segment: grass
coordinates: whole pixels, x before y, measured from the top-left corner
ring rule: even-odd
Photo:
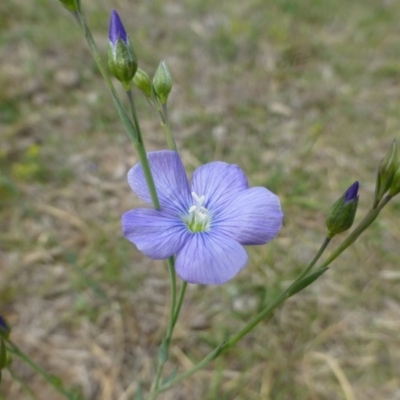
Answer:
[[[361,181],[358,221],[372,203],[376,167],[394,138],[399,139],[399,4],[395,2],[329,0],[229,1],[114,2],[85,0],[89,20],[100,48],[106,52],[109,9],[120,10],[142,67],[152,75],[160,59],[166,58],[174,79],[170,115],[177,143],[188,171],[193,171],[199,164],[216,159],[238,164],[245,170],[252,185],[265,185],[280,196],[285,214],[285,225],[278,238],[267,246],[249,249],[251,263],[236,279],[220,287],[189,286],[166,373],[188,368],[228,335],[238,330],[263,304],[267,304],[312,258],[325,235],[324,220],[330,205],[355,180]],[[6,22],[0,26],[0,266],[0,312],[12,323],[14,340],[44,368],[62,377],[67,385],[77,385],[89,400],[131,399],[130,384],[140,378],[146,385],[154,372],[154,359],[168,313],[168,273],[163,263],[146,259],[121,237],[119,215],[140,204],[127,186],[125,172],[138,160],[111,105],[109,96],[71,16],[55,1],[29,3],[18,1],[0,3],[0,12]],[[338,400],[399,399],[399,336],[400,298],[397,288],[399,280],[399,203],[396,198],[379,219],[318,282],[289,301],[230,352],[164,395],[160,399]],[[144,100],[138,96],[137,102],[148,149],[165,148],[162,132]],[[14,371],[40,398],[59,399],[31,370],[15,359]],[[4,373],[0,399],[29,399],[20,385]]]

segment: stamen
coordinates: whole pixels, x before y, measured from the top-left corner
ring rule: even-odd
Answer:
[[[207,208],[206,209],[203,205],[205,201],[205,196],[203,195],[199,196],[194,192],[191,193],[196,203],[190,207],[188,211],[189,213],[184,219],[189,228],[193,232],[200,232],[205,231],[209,229],[210,221],[210,214]]]

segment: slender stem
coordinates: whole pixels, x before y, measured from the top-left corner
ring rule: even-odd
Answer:
[[[299,281],[308,274],[313,267],[317,262],[323,253],[325,251],[331,240],[330,238],[326,237],[322,245],[314,258],[311,262],[307,267],[299,276],[296,280],[291,286],[293,286],[295,282]]]
[[[278,296],[240,331],[227,341],[218,346],[217,348],[212,351],[202,360],[191,369],[169,381],[169,382],[163,385],[158,390],[158,394],[164,391],[203,368],[210,362],[222,353],[231,347],[232,347],[264,319],[270,315],[275,309],[290,297],[290,289],[298,282],[308,274],[308,273],[316,263],[326,249],[331,240],[325,237],[325,239],[316,255],[307,267],[302,272],[292,284]]]
[[[177,151],[177,148],[175,142],[173,138],[172,132],[169,121],[168,114],[167,104],[163,104],[162,107],[162,111],[160,111],[160,115],[161,119],[160,123],[165,135],[167,142],[168,147],[172,150]]]
[[[176,283],[175,262],[173,257],[168,259],[168,267],[170,276],[171,290],[171,300],[170,311],[167,330],[159,350],[162,354],[158,359],[155,376],[150,390],[150,400],[155,400],[158,396],[160,383],[164,366],[168,358],[169,350],[174,328],[180,312],[187,285],[187,283],[183,282],[179,293],[178,304],[176,297]],[[174,151],[178,151],[172,136],[172,132],[168,123],[166,122],[167,110],[166,106],[163,107],[163,111],[159,110],[160,122],[164,130],[166,136],[168,147]]]
[[[42,368],[37,364],[27,355],[15,344],[11,340],[7,340],[8,350],[13,354],[17,356],[30,366],[33,370],[42,376],[57,392],[61,394],[66,398],[70,400],[74,400],[75,396],[67,390],[62,387],[60,383],[55,380],[53,376],[48,373]]]
[[[138,141],[140,144],[144,146],[144,143],[142,134],[138,118],[135,104],[133,94],[131,89],[130,89],[126,91],[129,102],[132,117],[137,131]]]
[[[150,396],[149,400],[155,400],[157,397],[159,393],[159,391],[158,389],[162,373],[163,369],[164,363],[159,362],[157,365],[156,373],[151,386],[150,392]]]
[[[159,349],[159,355],[156,370],[155,376],[152,383],[150,391],[150,400],[155,400],[158,395],[158,389],[162,375],[164,365],[168,358],[170,344],[176,320],[175,321],[176,309],[176,277],[174,263],[174,258],[170,257],[167,261],[169,271],[171,287],[171,300],[169,318],[167,330]]]
[[[246,326],[230,339],[226,343],[226,348],[231,347],[234,345],[248,333],[253,329],[264,319],[277,307],[290,297],[290,291],[294,285],[308,274],[308,273],[317,262],[327,247],[330,242],[330,238],[325,238],[325,239],[316,255],[311,262],[300,274],[293,283],[276,298],[264,309],[251,320]]]
[[[176,323],[180,313],[183,302],[183,301],[188,283],[185,281],[183,281],[181,286],[177,302],[176,306],[175,311],[173,322],[173,326],[175,326]]]
[[[176,302],[176,277],[173,257],[171,257],[167,260],[169,272],[171,285],[171,297],[170,312],[168,326],[165,338],[167,346],[167,350],[168,350],[172,335],[174,327],[174,321]]]
[[[192,375],[203,368],[223,352],[225,351],[243,337],[248,331],[246,331],[242,336],[241,333],[245,330],[242,330],[236,335],[227,342],[223,343],[213,350],[205,357],[198,363],[192,368],[188,370],[182,374],[169,381],[163,385],[158,389],[158,394],[166,390],[188,377]],[[267,308],[263,310],[263,318],[271,314],[274,309],[284,302],[287,298],[284,292],[274,300]]]
[[[160,205],[154,181],[149,164],[145,147],[143,139],[139,122],[137,116],[137,114],[133,96],[131,90],[127,90],[127,94],[129,101],[131,112],[136,130],[137,136],[137,140],[134,144],[138,154],[140,162],[142,166],[144,175],[146,180],[154,207],[159,210],[160,209]]]

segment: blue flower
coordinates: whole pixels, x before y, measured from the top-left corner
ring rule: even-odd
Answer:
[[[190,186],[178,153],[168,150],[147,153],[161,206],[161,210],[141,208],[128,211],[122,217],[123,232],[126,238],[136,245],[139,250],[149,257],[155,259],[165,259],[174,255],[176,272],[185,282],[205,284],[221,284],[232,278],[246,265],[248,258],[243,245],[259,245],[264,244],[275,238],[281,228],[283,215],[278,197],[264,187],[249,188],[244,172],[236,165],[217,161],[206,164],[195,169]],[[128,181],[133,191],[146,203],[151,204],[151,199],[141,165],[137,164],[128,172]]]

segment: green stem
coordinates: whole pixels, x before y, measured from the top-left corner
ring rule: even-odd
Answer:
[[[149,400],[155,400],[160,392],[159,392],[158,388],[162,373],[163,369],[164,363],[159,362],[157,365],[156,373],[150,390],[150,395]]]
[[[185,281],[183,281],[181,286],[178,298],[177,303],[173,320],[173,325],[174,327],[176,323],[180,313],[183,302],[183,301],[188,283]]]
[[[295,282],[299,281],[304,277],[307,275],[317,262],[323,253],[325,251],[331,240],[330,238],[326,237],[324,241],[316,255],[309,265],[307,267],[299,276],[296,280],[291,286],[293,286]]]
[[[177,148],[175,142],[173,138],[172,132],[169,121],[168,114],[167,105],[163,103],[162,107],[162,111],[160,111],[160,119],[161,119],[160,123],[165,135],[169,149],[176,151],[177,151]]]
[[[167,383],[158,388],[157,394],[158,394],[168,389],[203,368],[222,353],[232,347],[264,319],[270,315],[271,315],[274,310],[291,296],[290,293],[291,289],[303,278],[304,278],[316,263],[326,249],[331,239],[325,238],[325,239],[319,250],[314,258],[311,262],[302,272],[292,284],[277,297],[241,330],[231,338],[217,347],[191,369],[171,380]]]
[[[176,305],[176,277],[174,264],[174,260],[172,257],[167,260],[171,284],[171,296],[170,313],[167,331],[166,334],[166,339],[168,347],[169,347],[170,342],[172,335],[174,327],[174,318],[176,311],[175,309]]]
[[[75,395],[71,393],[62,387],[60,383],[55,381],[54,377],[48,373],[42,368],[37,364],[27,355],[15,344],[11,340],[7,340],[8,347],[8,351],[21,359],[26,363],[36,372],[42,376],[55,390],[66,398],[70,400],[75,400]]]
[[[263,310],[258,314],[240,331],[225,343],[224,350],[228,348],[233,346],[260,323],[264,319],[277,307],[290,297],[290,293],[292,288],[303,278],[304,278],[316,263],[326,249],[330,241],[329,237],[325,239],[316,255],[311,262],[302,272],[290,286],[285,290]]]
[[[187,285],[187,282],[183,282],[179,294],[178,303],[176,297],[176,278],[174,258],[172,257],[168,259],[168,267],[170,276],[171,288],[171,300],[170,311],[167,330],[159,349],[159,356],[154,379],[150,389],[150,400],[155,400],[158,396],[160,383],[164,366],[169,354],[169,350],[174,328],[178,319]],[[177,151],[175,143],[172,136],[172,132],[169,125],[167,115],[167,110],[166,106],[163,106],[163,110],[159,110],[160,122],[162,127],[163,127],[169,149]]]
[[[171,257],[167,260],[168,264],[171,286],[171,300],[169,318],[167,330],[159,349],[159,354],[157,366],[155,376],[152,383],[150,391],[150,400],[155,400],[158,395],[158,389],[162,375],[163,369],[165,363],[168,359],[169,353],[169,349],[174,328],[177,316],[176,311],[176,277],[174,263],[174,259],[175,258]]]
[[[137,140],[134,144],[138,154],[140,162],[142,166],[144,174],[154,207],[159,210],[160,209],[160,205],[154,181],[149,164],[141,130],[137,115],[136,109],[133,96],[131,90],[127,90],[127,94],[134,123],[136,130],[137,136]]]

